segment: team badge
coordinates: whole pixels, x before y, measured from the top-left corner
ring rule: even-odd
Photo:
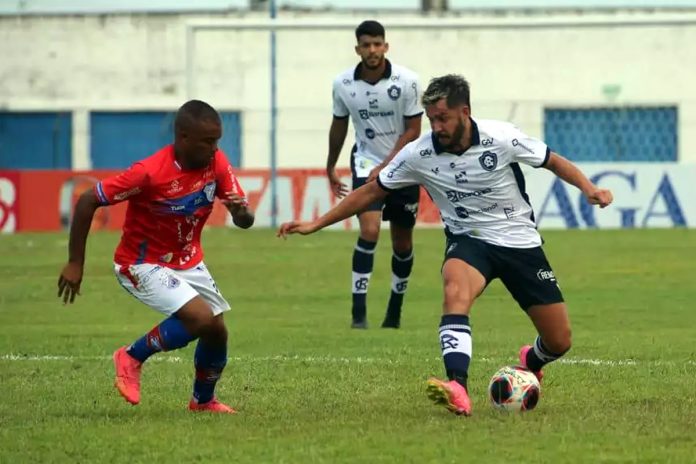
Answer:
[[[498,162],[497,154],[490,151],[486,151],[479,157],[479,161],[482,168],[487,171],[492,171],[496,169]]]
[[[213,182],[206,185],[203,190],[206,197],[209,202],[213,202],[214,201],[214,197],[216,186],[216,184],[217,183]]]
[[[398,100],[401,94],[401,88],[396,85],[392,85],[392,86],[388,88],[387,93],[390,99],[394,100]]]
[[[180,281],[177,277],[173,276],[168,276],[167,280],[166,281],[166,287],[172,289],[176,288],[180,285]]]

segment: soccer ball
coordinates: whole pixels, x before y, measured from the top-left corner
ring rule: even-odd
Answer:
[[[541,392],[541,388],[538,380],[532,372],[520,366],[506,366],[497,371],[492,377],[488,388],[489,396],[493,406],[498,409],[512,412],[527,411],[531,410],[537,405]]]

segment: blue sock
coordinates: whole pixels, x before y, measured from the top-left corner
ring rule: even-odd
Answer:
[[[366,317],[366,301],[367,291],[373,267],[376,242],[372,242],[359,238],[354,250],[352,264],[352,313],[353,321],[364,321]]]
[[[174,316],[170,316],[149,332],[134,342],[127,350],[129,355],[141,362],[145,361],[154,354],[161,351],[170,351],[183,347],[196,338],[189,334],[181,321]]]
[[[448,378],[456,381],[466,388],[467,386],[468,370],[472,353],[472,346],[471,329],[469,325],[469,317],[464,315],[443,315],[441,321],[439,330],[441,347],[446,371]]]
[[[196,373],[193,389],[193,396],[198,404],[210,402],[214,397],[214,392],[216,384],[220,377],[227,363],[227,346],[216,346],[208,345],[199,340],[195,352],[194,362]]]

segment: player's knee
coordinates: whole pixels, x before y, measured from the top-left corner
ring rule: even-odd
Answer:
[[[395,252],[399,254],[403,254],[412,251],[412,241],[410,237],[399,237],[393,239],[393,248]]]
[[[367,226],[362,226],[360,232],[360,238],[367,241],[372,242],[376,242],[378,241],[380,229],[378,223],[375,227],[371,224]]]
[[[454,281],[449,281],[445,283],[444,290],[444,295],[443,310],[445,314],[452,313],[467,313],[473,302],[471,295],[458,283]]]
[[[228,332],[221,314],[217,316],[213,317],[206,325],[203,330],[201,337],[208,341],[217,345],[226,345],[228,337]]]

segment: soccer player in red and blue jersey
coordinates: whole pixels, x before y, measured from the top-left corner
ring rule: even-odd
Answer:
[[[231,214],[234,224],[245,229],[253,226],[254,218],[242,189],[227,158],[217,145],[222,133],[219,113],[204,101],[190,100],[177,111],[175,122],[175,143],[163,148],[151,156],[134,164],[125,172],[103,180],[80,197],[76,205],[70,232],[69,259],[58,280],[58,296],[71,303],[79,293],[83,274],[86,240],[96,208],[129,201],[121,240],[114,255],[114,269],[120,284],[138,300],[167,316],[165,320],[130,345],[118,349],[113,356],[116,372],[115,386],[126,401],[134,405],[140,403],[140,377],[142,365],[149,357],[158,352],[178,349],[197,339],[193,396],[189,404],[189,410],[234,413],[234,409],[218,401],[214,394],[215,386],[227,362],[227,331],[222,314],[231,308],[221,294],[204,263],[200,239],[202,229],[212,210],[215,197],[221,199]]]

